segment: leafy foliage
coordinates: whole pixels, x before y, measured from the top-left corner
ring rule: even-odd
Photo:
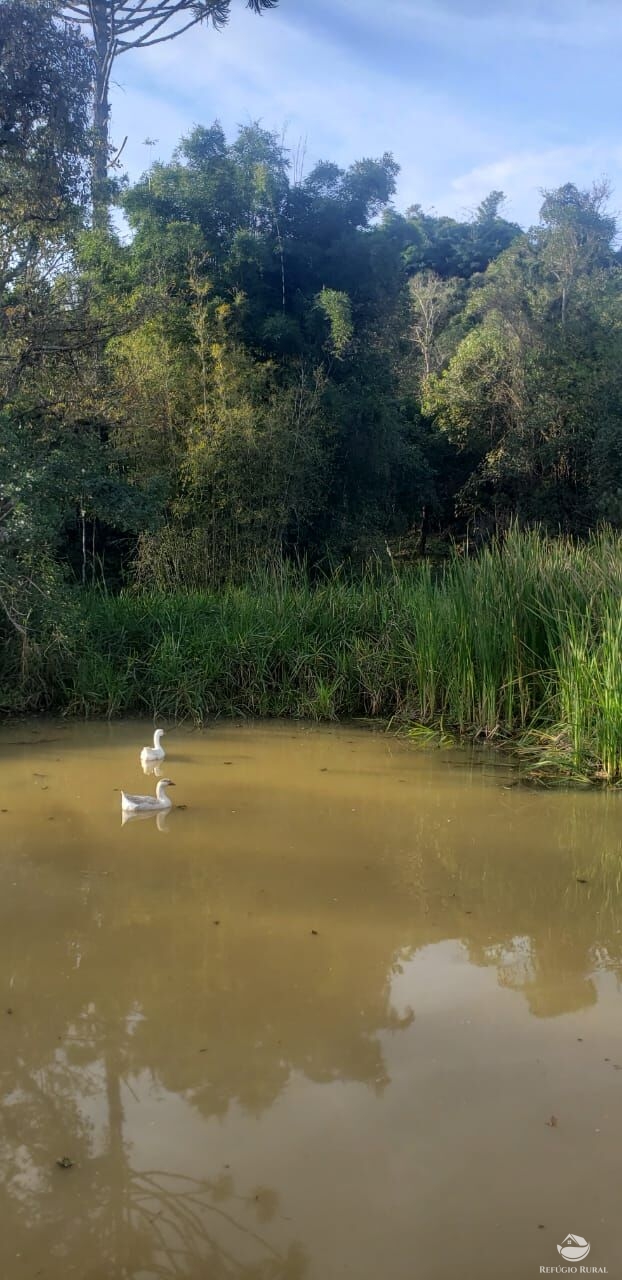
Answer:
[[[432,375],[425,386],[424,409],[460,450],[470,450],[476,463],[458,499],[465,512],[488,512],[497,521],[516,517],[541,520],[552,528],[584,532],[593,524],[595,512],[617,521],[618,470],[612,454],[612,442],[620,439],[621,388],[619,372],[621,341],[622,276],[614,247],[615,221],[605,210],[606,188],[599,184],[584,193],[569,185],[545,195],[540,224],[492,263],[467,300],[465,311],[470,326],[443,370]]]
[[[92,160],[93,65],[87,43],[45,3],[9,0],[0,13],[0,80],[4,87],[0,134],[0,611],[11,671],[42,671],[48,656],[72,646],[57,618],[72,618],[72,584],[188,591],[242,583],[262,565],[306,562],[314,576],[339,562],[352,571],[372,560],[388,569],[453,539],[473,547],[518,522],[583,536],[599,521],[622,523],[621,372],[622,273],[606,184],[544,192],[540,223],[526,233],[503,216],[503,194],[494,190],[464,223],[413,207],[402,216],[393,206],[398,166],[389,153],[341,167],[325,160],[302,176],[279,137],[257,124],[246,125],[229,141],[219,123],[196,128],[181,141],[169,164],[157,163],[121,197],[132,235],[123,243],[103,224],[91,230],[87,174]],[[338,707],[339,675],[322,675],[323,704]]]

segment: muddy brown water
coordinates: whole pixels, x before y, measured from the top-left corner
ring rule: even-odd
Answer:
[[[584,1263],[621,1276],[622,1054],[622,794],[541,793],[508,786],[512,776],[491,757],[417,750],[382,733],[279,725],[223,726],[167,733],[166,773],[176,781],[176,808],[164,819],[121,821],[118,789],[151,790],[137,760],[145,725],[75,726],[36,723],[0,731],[0,1061],[2,1104],[0,1147],[0,1276],[5,1280],[421,1280],[527,1280],[564,1263],[557,1248],[571,1231],[591,1244]]]

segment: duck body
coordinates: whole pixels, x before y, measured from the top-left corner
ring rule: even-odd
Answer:
[[[160,779],[157,785],[155,796],[133,795],[121,791],[121,805],[122,811],[128,813],[165,811],[172,807],[172,802],[167,793],[167,787],[176,785],[169,779]]]
[[[165,752],[161,745],[161,739],[164,733],[163,729],[157,729],[154,733],[154,740],[152,748],[145,746],[141,751],[140,756],[141,762],[144,763],[159,761],[165,758]]]

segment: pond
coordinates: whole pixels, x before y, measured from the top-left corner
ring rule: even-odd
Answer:
[[[525,1280],[564,1263],[557,1247],[572,1232],[591,1244],[587,1265],[621,1274],[620,1169],[622,1143],[622,794],[532,791],[514,785],[511,770],[491,754],[418,750],[388,734],[355,727],[214,724],[202,732],[172,728],[164,740],[175,808],[168,815],[122,822],[119,789],[150,792],[156,779],[143,776],[137,753],[150,736],[144,724],[79,725],[33,722],[0,731],[0,1061],[3,1119],[0,1153],[0,1274],[4,1280],[232,1280],[448,1280],[463,1274],[482,1280]]]

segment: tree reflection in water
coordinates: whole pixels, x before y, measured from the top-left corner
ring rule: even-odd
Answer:
[[[41,827],[4,826],[0,920],[0,971],[7,976],[0,1073],[5,1123],[0,1146],[0,1243],[7,1280],[32,1280],[42,1262],[52,1257],[56,1274],[86,1280],[173,1280],[302,1280],[311,1264],[297,1230],[280,1209],[289,1184],[253,1186],[246,1161],[260,1117],[268,1117],[273,1144],[286,1137],[278,1108],[294,1079],[316,1087],[341,1085],[364,1090],[371,1107],[391,1084],[383,1047],[412,1025],[413,1013],[399,1017],[391,1000],[394,979],[404,961],[436,943],[459,939],[469,966],[495,968],[499,986],[523,993],[528,1010],[542,1019],[594,1006],[596,967],[622,972],[618,918],[620,847],[608,810],[568,797],[547,801],[556,820],[543,830],[541,805],[494,790],[480,779],[450,786],[435,773],[420,776],[414,799],[396,777],[376,787],[363,770],[356,795],[349,795],[351,773],[323,772],[324,747],[313,772],[268,785],[249,771],[245,798],[251,818],[233,837],[230,802],[206,827],[199,811],[170,815],[165,838],[146,822],[121,831],[116,806],[96,817],[82,809],[56,810],[49,828],[40,795]],[[55,1165],[66,1154],[75,1164],[66,1171]],[[291,762],[288,746],[278,767]]]
[[[82,1267],[96,1265],[95,1271],[80,1269],[80,1276],[189,1278],[204,1274],[219,1280],[302,1280],[307,1266],[304,1251],[294,1240],[278,1247],[260,1229],[279,1218],[279,1197],[273,1189],[259,1186],[247,1195],[237,1192],[232,1174],[225,1170],[208,1179],[171,1169],[132,1167],[133,1144],[128,1136],[122,1097],[123,1088],[139,1105],[142,1100],[119,1070],[119,1056],[114,1050],[80,1065],[69,1061],[65,1050],[60,1050],[51,1064],[27,1073],[19,1062],[13,1091],[4,1094],[8,1121],[0,1149],[0,1220],[12,1221],[11,1238],[4,1238],[5,1266],[3,1276],[15,1275],[16,1258],[28,1256],[32,1233],[68,1275],[78,1258]],[[61,1172],[55,1157],[54,1140],[60,1153],[62,1142],[71,1150],[71,1169]],[[85,1058],[95,1048],[87,1039],[72,1038],[72,1049]],[[102,1132],[89,1116],[98,1111]]]

